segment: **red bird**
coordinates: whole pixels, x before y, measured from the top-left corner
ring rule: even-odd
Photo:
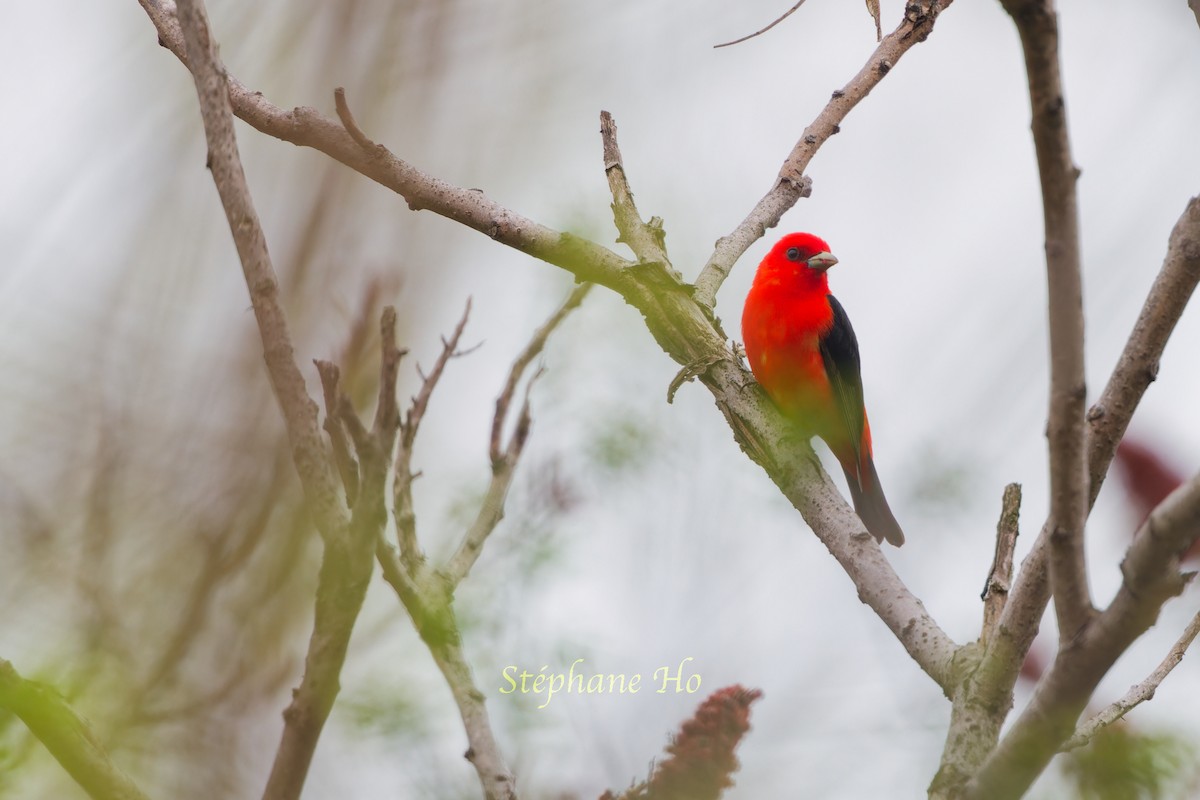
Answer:
[[[864,404],[858,343],[847,315],[839,302],[829,292],[826,271],[837,262],[825,241],[809,233],[794,233],[784,236],[760,263],[744,308],[742,326],[745,348],[752,372],[777,406],[807,434],[824,440],[842,465],[856,511],[875,539],[900,547],[905,538],[886,501],[873,460],[870,431]]]

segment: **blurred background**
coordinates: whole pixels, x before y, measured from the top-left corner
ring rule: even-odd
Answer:
[[[155,797],[258,796],[307,643],[320,544],[304,516],[236,255],[209,176],[193,84],[135,1],[98,3],[7,4],[0,14],[0,91],[8,109],[0,138],[0,654],[27,676],[52,683],[92,720],[117,760]],[[950,710],[763,473],[742,455],[704,390],[692,383],[664,403],[676,366],[655,347],[636,312],[599,290],[551,341],[533,397],[535,427],[504,519],[459,595],[466,645],[503,749],[527,798],[590,798],[644,778],[670,733],[712,691],[735,682],[761,689],[731,798],[923,796],[940,755]],[[616,246],[598,138],[598,111],[612,111],[641,213],[663,217],[674,265],[694,280],[717,238],[732,229],[766,190],[800,132],[875,48],[873,23],[860,3],[811,2],[766,35],[728,49],[711,48],[770,23],[788,4],[382,0],[208,2],[228,70],[280,106],[311,105],[332,116],[334,87],[343,85],[363,130],[418,167],[546,224]],[[887,557],[955,640],[976,638],[1004,483],[1023,483],[1021,556],[1046,518],[1046,317],[1040,205],[1018,37],[998,3],[955,3],[813,160],[814,192],[745,255],[719,297],[718,312],[734,337],[754,265],[781,231],[810,230],[828,240],[841,262],[830,278],[858,331],[879,471],[910,542]],[[475,310],[463,341],[480,349],[450,364],[418,438],[418,535],[433,558],[450,552],[486,486],[491,408],[515,353],[571,287],[568,276],[402,200],[317,153],[269,139],[238,123],[243,161],[284,289],[300,363],[318,397],[313,357],[340,360],[363,409],[373,394],[378,309],[391,302],[400,312],[403,400],[472,296]],[[1063,74],[1080,183],[1090,399],[1100,392],[1161,263],[1170,229],[1200,184],[1200,30],[1183,0],[1126,5],[1062,2]],[[470,798],[479,792],[453,700],[389,588],[377,580],[355,633],[340,696],[316,756],[306,797]],[[1192,308],[1178,327],[1130,435],[1169,474],[1188,477],[1199,468],[1200,317]],[[1200,739],[1197,662],[1186,660],[1126,726],[1143,740],[1126,797],[1186,796],[1200,785],[1191,750]],[[554,697],[500,695],[504,667],[564,672],[579,657],[586,672],[651,674],[684,661],[703,681],[698,693]],[[1144,514],[1146,490],[1114,479],[1100,496],[1087,533],[1094,596],[1105,603],[1119,583],[1118,558]],[[18,720],[0,714],[0,797],[83,797]],[[1094,702],[1103,706],[1150,673],[1200,604],[1191,588],[1104,680]],[[1035,787],[1036,798],[1088,793],[1089,768],[1062,759]],[[895,27],[903,5],[884,0],[884,30]],[[1052,614],[1036,653],[1051,659]]]

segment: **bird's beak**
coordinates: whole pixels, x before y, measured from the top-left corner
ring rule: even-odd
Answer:
[[[809,258],[806,262],[809,268],[819,272],[823,272],[838,263],[838,259],[830,252],[821,252]]]

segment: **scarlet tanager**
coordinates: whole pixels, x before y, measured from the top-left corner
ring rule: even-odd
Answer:
[[[863,399],[859,347],[846,312],[829,291],[826,271],[838,262],[825,241],[809,233],[794,233],[784,236],[760,263],[743,311],[742,330],[746,353],[753,373],[778,408],[808,436],[817,436],[826,442],[842,466],[856,511],[869,531],[878,540],[900,546],[905,539],[883,493],[873,459],[870,430]]]

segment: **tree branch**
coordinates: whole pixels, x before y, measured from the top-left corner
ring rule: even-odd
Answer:
[[[465,756],[474,766],[486,800],[517,800],[515,779],[500,753],[485,706],[486,697],[475,684],[470,667],[463,654],[461,636],[453,605],[453,590],[445,576],[431,571],[423,564],[414,565],[417,575],[413,575],[381,535],[377,540],[376,555],[386,581],[392,586],[443,675],[459,710],[468,740]]]
[[[937,17],[954,0],[942,0],[932,3],[908,2],[904,19],[897,29],[884,38],[858,73],[842,89],[834,91],[831,99],[804,132],[784,162],[773,186],[748,215],[730,234],[719,239],[714,250],[695,283],[696,302],[711,309],[715,306],[717,292],[742,254],[769,229],[776,226],[783,215],[801,198],[811,194],[811,180],[804,175],[804,171],[821,146],[840,129],[840,125],[849,113],[884,77],[911,47],[927,38],[932,30]]]
[[[299,797],[316,744],[339,689],[339,677],[355,622],[361,609],[371,576],[377,541],[381,540],[386,521],[384,489],[399,425],[399,416],[395,399],[398,364],[402,354],[395,342],[396,309],[388,306],[381,315],[381,356],[379,397],[373,430],[367,431],[347,397],[339,392],[337,368],[326,362],[318,362],[327,404],[327,418],[343,440],[347,430],[354,444],[358,467],[358,489],[354,496],[349,538],[332,541],[326,546],[319,577],[314,627],[306,660],[304,677],[284,715],[286,726],[264,795],[264,800],[289,800]]]
[[[1167,253],[1119,360],[1099,399],[1088,413],[1087,455],[1090,480],[1089,507],[1094,503],[1116,450],[1141,399],[1157,372],[1159,360],[1175,327],[1200,280],[1200,196],[1190,200],[1170,235]],[[991,640],[984,658],[998,678],[1000,690],[1011,693],[1021,665],[1036,634],[1050,595],[1046,558],[1051,527],[1048,519],[1033,547],[1022,564],[1002,615],[997,636]]]
[[[186,37],[186,47],[200,102],[208,150],[208,164],[226,214],[242,266],[262,341],[268,374],[286,424],[295,463],[310,507],[322,536],[328,539],[343,529],[348,515],[320,435],[317,407],[308,395],[305,383],[295,361],[287,321],[278,297],[278,281],[248,188],[237,149],[224,72],[215,55],[202,2],[186,0],[177,4]]]
[[[309,396],[295,360],[286,318],[278,298],[278,283],[245,179],[236,144],[226,75],[217,60],[202,0],[179,0],[177,6],[184,44],[197,89],[209,153],[209,165],[237,247],[264,346],[266,365],[291,438],[293,458],[308,502],[325,543],[317,593],[314,625],[306,657],[304,676],[284,714],[285,726],[264,794],[266,800],[292,800],[299,797],[316,745],[338,690],[338,680],[352,631],[363,601],[373,565],[374,528],[382,526],[382,494],[377,508],[373,507],[372,484],[383,480],[373,477],[361,451],[358,455],[363,472],[353,515],[350,519],[317,425],[317,407]]]
[[[616,136],[617,130],[615,122],[609,112],[601,111],[600,117],[605,171],[613,198],[612,210],[619,235],[617,241],[627,244],[637,257],[640,263],[653,263],[670,264],[665,249],[665,235],[660,218],[653,218],[650,224],[643,222],[635,204],[632,192],[629,186]]]
[[[128,775],[111,761],[88,721],[73,710],[61,695],[49,686],[22,678],[10,662],[0,658],[0,709],[7,710],[21,719],[33,734],[76,782],[94,800],[146,800],[146,796]]]
[[[995,634],[1008,596],[1013,574],[1013,562],[1016,540],[1019,534],[1019,515],[1022,496],[1020,484],[1011,483],[1004,490],[1001,515],[997,527],[997,539],[993,563],[988,576],[982,598],[985,603],[983,624],[980,641],[985,647]]]
[[[340,369],[331,362],[315,359],[314,363],[322,383],[326,414],[322,427],[330,437],[333,457],[341,476],[348,503],[353,504],[358,494],[358,465],[350,451],[345,429],[338,415],[338,409],[340,401]]]
[[[399,444],[395,460],[395,475],[393,485],[393,500],[401,560],[410,573],[416,574],[418,564],[423,560],[416,534],[415,512],[412,493],[412,483],[420,473],[413,474],[411,467],[413,443],[434,389],[442,374],[449,359],[459,354],[457,348],[470,314],[472,302],[468,299],[462,316],[450,338],[442,340],[443,348],[430,373],[422,376],[423,382],[399,426]]]
[[[1083,724],[1079,726],[1074,735],[1063,744],[1062,751],[1066,751],[1087,745],[1100,730],[1118,721],[1140,704],[1154,698],[1157,689],[1166,677],[1182,660],[1188,648],[1200,632],[1200,613],[1194,616],[1161,663],[1146,679],[1131,687],[1126,694]]]
[[[477,559],[487,538],[503,517],[505,501],[516,467],[529,433],[531,422],[528,393],[537,374],[530,379],[514,431],[506,445],[502,445],[502,437],[512,400],[521,377],[528,366],[542,351],[549,337],[567,316],[582,303],[593,284],[581,284],[572,291],[563,303],[534,334],[530,341],[514,361],[505,385],[497,400],[489,444],[489,453],[492,475],[488,490],[475,520],[465,534],[459,546],[442,571],[452,590],[465,578]]]
[[[810,448],[796,446],[788,425],[714,326],[710,307],[697,303],[689,289],[652,271],[626,269],[633,265],[598,245],[542,227],[484,199],[479,193],[460,189],[422,174],[389,155],[386,170],[374,165],[380,156],[368,156],[344,128],[305,108],[285,113],[232,80],[229,93],[236,111],[254,127],[285,140],[316,147],[405,196],[414,208],[426,207],[473,228],[489,232],[496,240],[617,291],[643,314],[649,331],[666,353],[683,366],[696,367],[694,375],[709,389],[744,451],[762,465],[847,572],[858,589],[859,595],[881,618],[922,668],[949,693],[952,682],[952,664],[957,647],[904,585],[825,474],[812,460]],[[172,45],[173,20],[151,0],[142,0],[167,46]],[[901,26],[912,38],[927,36],[934,8]],[[877,79],[855,80],[860,95],[849,103],[851,107]],[[893,34],[883,46],[908,49]],[[865,68],[889,69],[894,61]],[[728,241],[720,252],[732,254]],[[808,152],[809,145],[803,141],[798,150]]]
[[[968,785],[966,795],[970,798],[1019,798],[1074,731],[1076,722],[1097,684],[1127,647],[1155,622],[1163,602],[1181,592],[1190,577],[1179,574],[1179,559],[1200,536],[1200,474],[1168,496],[1151,514],[1138,531],[1122,565],[1123,583],[1112,603],[1067,646],[1061,646],[1054,663],[1041,680],[1029,704]]]
[[[565,303],[517,359],[498,406],[492,434],[493,481],[478,518],[444,571],[431,571],[420,556],[412,500],[411,456],[415,438],[434,389],[450,359],[462,353],[457,348],[469,317],[470,301],[452,335],[443,341],[443,349],[402,421],[394,399],[396,367],[401,353],[394,344],[395,312],[387,308],[382,324],[385,339],[379,404],[372,441],[379,441],[390,453],[389,436],[399,438],[394,489],[400,554],[387,544],[380,529],[375,532],[375,554],[386,581],[393,587],[446,680],[460,712],[469,743],[466,757],[475,767],[487,800],[516,800],[515,779],[501,756],[485,707],[485,696],[477,687],[462,651],[462,642],[453,602],[453,590],[467,574],[486,538],[502,515],[504,497],[530,425],[527,397],[517,427],[505,451],[499,452],[499,430],[522,372],[542,348],[554,327],[582,300],[590,285],[586,284],[576,288]],[[382,506],[382,479],[379,494]]]
[[[1170,234],[1166,256],[1135,324],[1132,333],[1102,394],[1087,413],[1088,429],[1087,446],[1089,481],[1089,503],[1095,502],[1119,443],[1142,396],[1156,378],[1162,353],[1168,340],[1200,280],[1200,195],[1190,199]]]
[[[1086,396],[1083,349],[1084,331],[1076,190],[1078,174],[1071,153],[1060,72],[1057,15],[1052,0],[1000,0],[1016,25],[1024,52],[1033,119],[1032,126],[1043,200],[1048,288],[1051,375],[1048,426],[1050,481],[1050,576],[1061,641],[1071,641],[1095,614],[1088,587],[1083,537],[1088,510],[1084,415]]]
[[[806,0],[798,0],[789,10],[764,27],[753,33],[746,35],[734,40],[714,45],[714,49],[717,49],[742,43],[765,33],[782,22],[792,14],[799,9]]]
[[[540,225],[493,202],[480,191],[458,187],[423,173],[380,146],[366,148],[338,120],[330,119],[309,106],[285,110],[271,103],[260,93],[252,91],[231,76],[227,88],[234,114],[261,132],[287,142],[316,149],[404,197],[412,211],[427,209],[485,234],[495,240],[571,272],[581,281],[593,281],[621,292],[623,284],[622,271],[630,263],[609,250],[587,240]],[[191,69],[177,20],[160,0],[138,0],[156,27],[160,42]]]
[[[932,794],[936,797],[960,797],[962,787],[988,756],[998,740],[1000,725],[1012,704],[1013,689],[1022,664],[1035,637],[1050,596],[1046,557],[1052,528],[1048,519],[1031,551],[1022,564],[993,635],[988,638],[980,662],[956,695],[950,730],[939,776],[931,790],[949,790],[949,794]],[[1167,255],[1116,367],[1099,399],[1088,415],[1088,467],[1091,483],[1088,505],[1093,504],[1121,436],[1157,368],[1158,360],[1200,277],[1200,198],[1191,199],[1172,232]]]

